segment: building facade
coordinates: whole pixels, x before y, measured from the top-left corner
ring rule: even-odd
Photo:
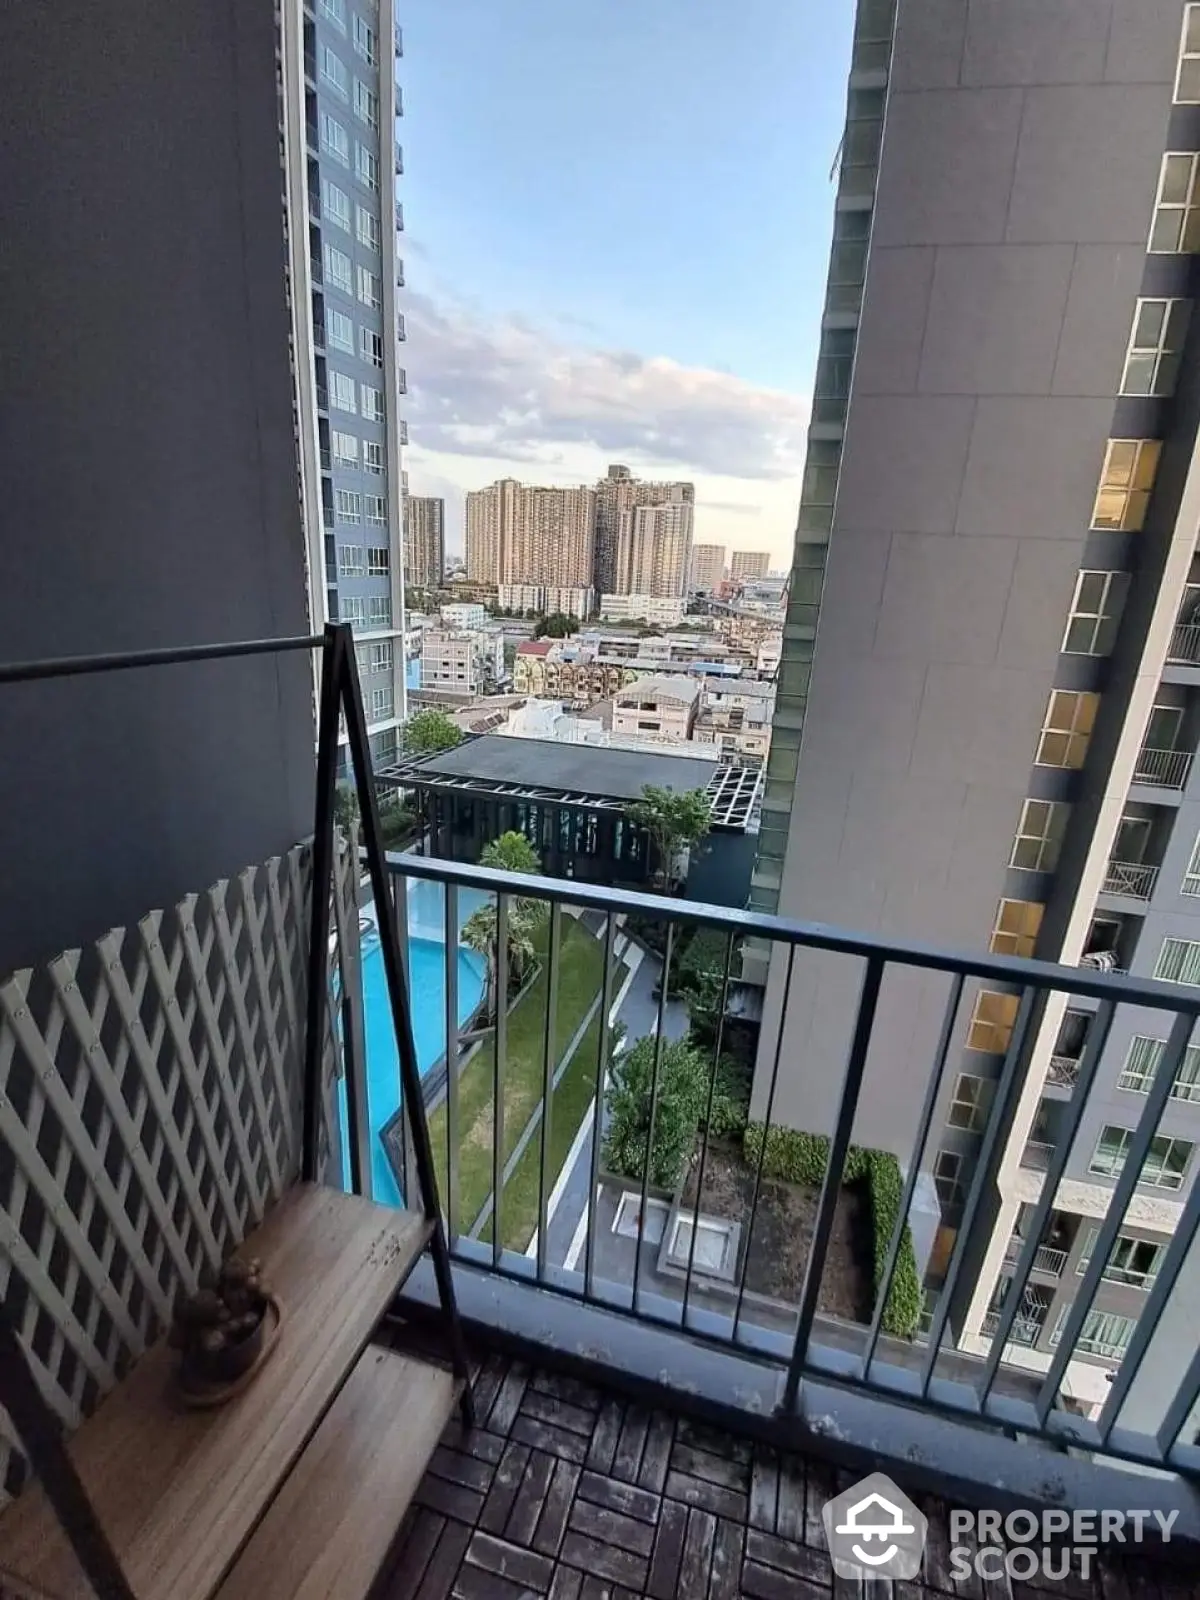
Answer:
[[[472,629],[481,628],[488,622],[488,612],[480,602],[453,602],[439,607],[439,617],[443,626],[450,629]]]
[[[991,7],[919,0],[858,5],[830,269],[751,904],[928,943],[1030,955],[1200,984],[1200,782],[1193,759],[1200,727],[1200,676],[1190,649],[1200,488],[1196,322],[1200,7],[1159,0],[1137,6]],[[1123,1008],[1108,1037],[1008,1358],[1045,1369],[1139,1113],[1165,1028],[1156,1014]],[[1030,1202],[1038,1196],[1096,1012],[1049,1002],[1025,1042],[1029,1075],[986,1170],[970,1300],[953,1313],[963,1342],[983,1349]],[[1104,1399],[1103,1370],[1128,1346],[1141,1300],[1200,1166],[1200,1049],[1182,1070],[1070,1372],[1075,1396],[1088,1408]],[[924,1162],[936,1178],[947,1240],[953,1239],[1018,1011],[1018,995],[967,988]],[[802,1128],[828,1127],[860,976],[835,956],[805,960],[783,1005],[784,974],[769,973],[763,1036],[814,1069],[781,1078],[774,1112]],[[889,979],[879,1005],[887,1037],[871,1055],[855,1138],[911,1158],[916,1113],[936,1051],[945,997],[908,972]]]
[[[594,587],[598,593],[617,593],[622,587],[618,577],[618,544],[623,514],[637,507],[674,503],[694,505],[694,485],[687,482],[664,482],[644,481],[636,478],[627,466],[616,464],[608,466],[607,475],[596,484],[596,517]]]
[[[636,677],[632,665],[613,657],[603,657],[594,649],[539,640],[517,645],[514,663],[514,690],[518,693],[585,703],[611,698],[617,691]]]
[[[583,619],[590,613],[593,603],[593,591],[589,588],[571,587],[541,584],[500,584],[498,589],[500,606],[511,611],[533,611],[543,615],[561,614]]]
[[[618,528],[615,593],[638,594],[659,598],[679,598],[686,595],[691,557],[694,507],[690,503],[678,501],[657,505],[640,505],[622,511]]]
[[[412,587],[431,588],[442,584],[445,567],[445,547],[444,528],[445,504],[442,498],[406,495],[404,501],[405,530],[404,571],[406,584]]]
[[[617,692],[613,699],[612,730],[615,735],[633,735],[666,743],[683,743],[691,738],[699,707],[701,685],[693,678],[677,674],[644,677]]]
[[[327,620],[349,621],[366,648],[360,651],[373,752],[378,761],[392,757],[406,706],[402,641],[404,617],[404,494],[399,406],[407,384],[398,354],[405,327],[396,299],[404,277],[397,239],[404,221],[396,190],[404,162],[394,129],[403,107],[395,69],[403,51],[392,0],[318,0],[311,12],[294,0],[286,0],[280,12],[284,140],[300,466],[311,616],[317,628]]]
[[[730,559],[730,577],[736,584],[766,578],[770,569],[770,552],[756,551],[733,550]]]
[[[712,593],[724,578],[727,552],[725,546],[713,544],[694,544],[692,548],[689,582],[689,588],[693,591]]]
[[[451,691],[468,697],[493,693],[503,674],[503,644],[501,636],[474,629],[427,628],[423,631],[421,653],[421,690]]]
[[[676,598],[662,597],[641,593],[602,594],[599,605],[602,620],[617,622],[644,622],[663,627],[675,626],[682,621],[686,610],[686,601],[681,597]]]
[[[557,488],[523,484],[509,478],[466,495],[466,559],[468,579],[496,585],[546,585],[570,589],[587,589],[591,586],[596,508],[595,491],[585,487]]]

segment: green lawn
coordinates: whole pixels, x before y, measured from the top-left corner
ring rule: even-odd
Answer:
[[[507,1161],[541,1096],[543,1083],[547,987],[545,963],[549,933],[548,919],[534,937],[544,970],[508,1017],[503,1091],[504,1113],[503,1159]],[[495,1053],[494,1036],[489,1036],[477,1051],[458,1081],[458,1154],[459,1208],[454,1222],[460,1232],[468,1232],[491,1192],[494,1114],[493,1091]],[[555,1044],[558,1061],[601,990],[603,946],[571,917],[564,914],[556,979]],[[445,1100],[428,1118],[443,1206],[448,1205],[447,1164],[447,1110]],[[512,1180],[517,1181],[531,1156],[534,1162],[533,1203],[536,1224],[537,1164],[541,1135],[535,1135]],[[589,1049],[586,1038],[560,1086],[560,1094]],[[507,1217],[509,1185],[502,1206],[506,1243],[511,1232]],[[591,1066],[594,1079],[597,1039],[591,1038]],[[578,1125],[578,1116],[562,1150],[564,1156]],[[553,1143],[556,1148],[560,1139],[555,1125]]]

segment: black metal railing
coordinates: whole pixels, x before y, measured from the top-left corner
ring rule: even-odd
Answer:
[[[960,955],[771,916],[407,854],[389,856],[390,896],[381,913],[401,931],[414,1012],[425,1017],[423,1081],[451,1253],[459,1264],[777,1366],[786,1416],[810,1379],[1039,1437],[1045,1441],[1195,1473],[1200,1453],[1183,1426],[1200,1402],[1200,1356],[1184,1371],[1169,1410],[1150,1431],[1123,1413],[1126,1399],[1200,1222],[1200,1187],[1187,1200],[1140,1320],[1104,1403],[1091,1420],[1062,1405],[1064,1378],[1200,1010],[1200,989],[1012,958]],[[1002,1365],[1004,1348],[1029,1332],[1021,1303],[1032,1273],[1050,1270],[1041,1243],[1116,1013],[1123,1003],[1163,1012],[1171,1028],[1078,1292],[1043,1373]],[[978,981],[1020,992],[1018,1011],[959,1212],[954,1245],[930,1310],[922,1316],[922,1271],[941,1218],[928,1209],[940,1126]],[[763,1001],[742,956],[769,951],[774,1014],[786,1016],[811,962],[839,958],[861,972],[857,1001],[847,1006],[845,1058],[821,1066],[841,1078],[836,1107],[814,1140],[784,1122],[795,1050],[763,1022],[753,1054],[753,1099],[747,1099],[744,1032]],[[911,1144],[903,1151],[862,1150],[853,1137],[882,1001],[911,972],[941,980],[943,1012]],[[1023,1142],[1013,1125],[1019,1108],[1037,1097],[1031,1059],[1045,1001],[1053,992],[1100,1002],[1053,1145]],[[1035,1147],[1039,1181],[1022,1250],[1009,1256],[1006,1304],[989,1319],[969,1308],[988,1296],[970,1277],[1005,1181]],[[874,1242],[866,1260],[846,1256],[847,1207],[865,1206]],[[700,1057],[700,1081],[681,1094],[677,1036]],[[404,1186],[404,1142],[392,1125],[389,1145],[397,1186]]]

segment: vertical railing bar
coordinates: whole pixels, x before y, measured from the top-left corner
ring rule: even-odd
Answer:
[[[458,1161],[459,1091],[458,1077],[460,1044],[458,978],[458,885],[448,881],[444,886],[445,986],[446,1006],[446,1124],[447,1224],[449,1243],[452,1248],[459,1234],[460,1192]]]
[[[342,1043],[348,1124],[347,1139],[349,1154],[351,1192],[372,1199],[368,1092],[366,1069],[366,1045],[363,1006],[361,961],[358,957],[358,928],[347,927],[349,917],[358,917],[356,892],[349,910],[345,907],[339,885],[335,880],[333,899],[334,919],[337,942],[337,967],[341,990]],[[358,882],[353,859],[349,868],[355,888]],[[357,855],[355,842],[351,838],[348,848]]]
[[[809,1254],[806,1262],[799,1304],[796,1332],[785,1385],[784,1408],[789,1413],[795,1410],[801,1374],[817,1312],[820,1288],[864,1073],[879,995],[886,967],[886,957],[874,954],[867,959],[857,1009],[855,1025],[842,1086],[834,1132],[830,1144]],[[763,1151],[766,1147],[767,1132],[764,1128]]]
[[[1076,1130],[1083,1115],[1116,1012],[1116,1002],[1106,1001],[1098,1008],[1081,1064],[1068,1115],[1068,1123],[1053,1152],[1038,1201],[1029,1228],[1029,1235],[1023,1248],[1001,1311],[996,1333],[984,1365],[983,1383],[979,1391],[981,1408],[985,1410],[1012,1327],[1016,1319],[1046,1223],[1053,1208],[1059,1185],[1069,1157]]]
[[[314,827],[312,858],[303,1086],[302,1177],[307,1181],[315,1181],[319,1172],[321,1116],[328,974],[328,950],[333,850],[333,833],[340,681],[344,642],[336,626],[330,625],[325,628],[325,641],[322,653]]]
[[[997,1084],[991,1112],[986,1124],[967,1201],[951,1255],[946,1278],[937,1300],[922,1372],[921,1396],[925,1400],[934,1374],[968,1240],[972,1237],[975,1219],[981,1206],[991,1157],[1000,1136],[1000,1125],[1010,1104],[1020,1070],[1025,1066],[1026,1042],[1030,1033],[1038,990],[1029,985],[1023,991],[1011,1039]]]
[[[598,1184],[603,1130],[604,1092],[611,1042],[611,1029],[609,1019],[612,1001],[612,989],[615,947],[615,916],[610,910],[606,915],[604,943],[601,1000],[601,1023],[597,1062],[588,1195],[586,1202],[587,1223],[585,1249],[584,1300],[589,1301],[592,1297],[594,1266],[596,1216],[596,1196]]]
[[[536,1257],[538,1282],[543,1280],[546,1268],[547,1230],[547,1192],[551,1181],[552,1084],[556,1062],[556,1017],[557,977],[561,931],[561,906],[556,902],[551,905],[548,944],[541,1134],[538,1206],[538,1227]]]
[[[665,1013],[671,977],[671,963],[675,925],[668,921],[657,1017],[648,1126],[641,1187],[631,1306],[636,1317],[638,1309],[638,1292],[653,1140],[658,1103],[659,1074],[664,1043]]]
[[[1169,1403],[1157,1433],[1156,1439],[1161,1457],[1168,1461],[1178,1441],[1180,1433],[1195,1409],[1200,1405],[1200,1347],[1191,1360],[1182,1382]]]
[[[1167,1102],[1197,1019],[1193,1011],[1179,1011],[1176,1016],[1166,1046],[1160,1056],[1148,1096],[1107,1209],[1081,1287],[1075,1297],[1048,1372],[1036,1396],[1035,1405],[1039,1423],[1043,1427],[1059,1391],[1067,1365],[1089,1311],[1141,1173],[1141,1169]]]
[[[933,1068],[928,1081],[908,1173],[904,1183],[898,1213],[890,1241],[884,1270],[879,1284],[862,1367],[863,1378],[867,1377],[880,1338],[885,1310],[916,1185],[921,1172],[921,1163],[941,1087],[965,982],[965,974],[960,971],[953,976]]]
[[[389,867],[390,889],[386,911],[390,919],[396,943],[403,980],[411,1004],[410,964],[408,914],[408,891],[409,879],[404,875],[392,872]],[[412,1154],[409,1119],[403,1093],[403,1074],[397,1061],[398,1086],[400,1097],[401,1113],[398,1125],[399,1134],[398,1145],[401,1168],[402,1191],[407,1205],[409,1198],[409,1168],[416,1163]],[[383,932],[380,927],[380,937],[382,942]]]
[[[493,1266],[499,1266],[502,1248],[501,1223],[501,1195],[504,1160],[504,1102],[503,1098],[507,1042],[508,944],[509,905],[507,895],[501,892],[497,897],[496,940],[496,977],[493,1079],[493,1178],[492,1241]]]
[[[686,1329],[700,1212],[717,1075],[719,1068],[729,984],[736,936],[732,929],[728,937],[723,972],[716,1036],[714,1046],[712,1071],[710,1076],[697,1180],[696,1196],[685,1278],[681,1320],[682,1326]]]
[[[1195,1184],[1166,1251],[1165,1258],[1138,1318],[1129,1344],[1123,1355],[1118,1369],[1112,1376],[1109,1390],[1098,1420],[1102,1448],[1106,1445],[1132,1384],[1136,1377],[1163,1312],[1200,1227],[1200,1186]]]

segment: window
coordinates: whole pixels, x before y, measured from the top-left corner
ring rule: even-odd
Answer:
[[[337,521],[356,524],[361,522],[361,495],[357,492],[338,488],[335,492],[335,501]],[[362,565],[363,553],[361,546],[357,548],[360,567]]]
[[[361,265],[357,267],[357,289],[358,299],[370,308],[377,309],[382,305],[380,277]]]
[[[1156,962],[1153,977],[1188,985],[1200,985],[1200,942],[1193,941],[1177,937],[1165,937]]]
[[[1099,697],[1096,693],[1054,690],[1050,696],[1035,759],[1037,765],[1076,769],[1083,766],[1090,737],[1099,703]]]
[[[1200,104],[1200,4],[1186,4],[1184,10],[1184,20],[1174,97],[1175,103]]]
[[[338,548],[338,569],[340,577],[364,577],[366,572],[363,545],[343,545]]]
[[[320,14],[326,18],[344,33],[346,29],[346,19],[345,0],[318,0],[318,7]]]
[[[992,1091],[991,1082],[972,1074],[963,1073],[958,1076],[946,1120],[950,1126],[975,1133],[981,1132],[985,1124]]]
[[[351,414],[356,414],[356,398],[354,381],[346,375],[334,372],[330,374],[330,396],[333,407]]]
[[[1029,957],[1033,956],[1037,935],[1044,912],[1044,904],[1016,899],[1000,899],[989,947],[992,953]]]
[[[390,597],[370,597],[368,603],[368,617],[369,625],[373,628],[392,626],[392,610]]]
[[[329,345],[350,354],[354,354],[354,324],[349,315],[328,306],[326,316],[327,341]]]
[[[1193,1151],[1192,1142],[1164,1135],[1156,1135],[1152,1140],[1137,1181],[1143,1185],[1176,1190],[1180,1188]],[[1106,1124],[1102,1129],[1088,1171],[1116,1179],[1122,1172],[1133,1137],[1133,1129]]]
[[[1107,442],[1105,459],[1092,517],[1092,526],[1099,529],[1122,531],[1139,531],[1143,526],[1161,449],[1160,441],[1113,439]]]
[[[321,147],[343,165],[349,167],[350,138],[346,128],[328,113],[321,113]]]
[[[355,168],[358,181],[372,193],[379,193],[379,159],[361,143],[356,143]]]
[[[382,391],[363,383],[361,387],[362,416],[367,419],[382,422],[384,418],[384,401]]]
[[[371,65],[378,65],[378,40],[375,31],[360,17],[356,15],[353,19],[353,39],[355,51]]]
[[[1192,897],[1200,896],[1200,834],[1198,834],[1183,879],[1180,893]]]
[[[375,474],[382,474],[385,468],[384,457],[384,447],[381,442],[371,441],[364,441],[364,467],[366,471]]]
[[[1128,581],[1125,573],[1083,570],[1078,576],[1075,594],[1061,648],[1064,653],[1075,653],[1094,656],[1108,656],[1112,651]]]
[[[390,552],[388,547],[371,546],[367,551],[367,566],[369,575],[376,576],[390,576]],[[367,520],[370,524],[374,519],[370,515],[369,506],[373,497],[367,496],[368,509]]]
[[[1024,804],[1009,863],[1012,868],[1038,872],[1052,872],[1056,867],[1069,809],[1065,803],[1027,799]]]
[[[1118,1080],[1117,1088],[1131,1092],[1148,1093],[1165,1045],[1164,1040],[1146,1036],[1135,1036],[1131,1042],[1124,1066]],[[1171,1092],[1171,1098],[1187,1101],[1200,1101],[1200,1045],[1188,1046],[1176,1075]]]
[[[371,699],[370,717],[373,722],[394,715],[394,691],[390,685],[372,690]]]
[[[360,355],[363,360],[382,369],[384,360],[382,336],[363,326],[360,330]]]
[[[359,441],[355,436],[335,430],[332,434],[332,450],[334,461],[340,465],[358,467],[359,463],[358,451]]]
[[[367,207],[360,204],[356,206],[356,229],[359,242],[365,247],[377,253],[381,250],[381,232],[379,220]]]
[[[339,187],[328,179],[322,179],[322,213],[323,219],[347,231],[350,230],[351,208],[349,196]]]
[[[967,1046],[972,1049],[992,1053],[1003,1053],[1008,1050],[1020,997],[989,990],[981,990],[977,998],[967,1037]]]
[[[1197,174],[1200,167],[1200,154],[1188,152],[1168,152],[1163,158],[1149,244],[1150,251],[1160,253],[1189,253],[1200,248],[1200,197],[1197,193]]]
[[[938,1196],[944,1207],[951,1208],[961,1206],[965,1198],[965,1189],[961,1179],[963,1157],[958,1153],[939,1149],[934,1166],[934,1178]]]
[[[339,612],[340,620],[349,623],[353,626],[364,626],[366,619],[366,604],[364,599],[360,597],[346,597],[342,596],[339,603]]]
[[[1119,393],[1126,395],[1170,396],[1174,392],[1179,365],[1190,316],[1191,302],[1185,299],[1138,299],[1132,333]]]
[[[393,644],[389,641],[370,645],[371,672],[390,671],[393,665]]]
[[[344,98],[349,98],[349,74],[345,65],[332,49],[326,45],[322,45],[320,51],[320,78],[330,85]]]
[[[1114,1359],[1123,1355],[1131,1339],[1136,1319],[1128,1316],[1091,1310],[1085,1318],[1080,1332],[1077,1349]]]
[[[325,273],[327,285],[336,288],[349,295],[352,291],[351,260],[344,252],[327,243],[324,248]]]
[[[369,494],[365,496],[364,509],[366,520],[369,524],[386,527],[387,517],[386,501],[384,497]],[[383,570],[387,570],[385,565]]]
[[[1140,1288],[1150,1287],[1161,1265],[1166,1249],[1163,1245],[1120,1234],[1115,1239],[1112,1252],[1103,1273],[1104,1279]],[[1082,1276],[1090,1262],[1100,1231],[1100,1227],[1090,1227],[1084,1242],[1083,1252],[1076,1269],[1078,1275]]]
[[[356,115],[374,129],[378,129],[380,117],[378,96],[356,77],[354,84],[354,107]]]

